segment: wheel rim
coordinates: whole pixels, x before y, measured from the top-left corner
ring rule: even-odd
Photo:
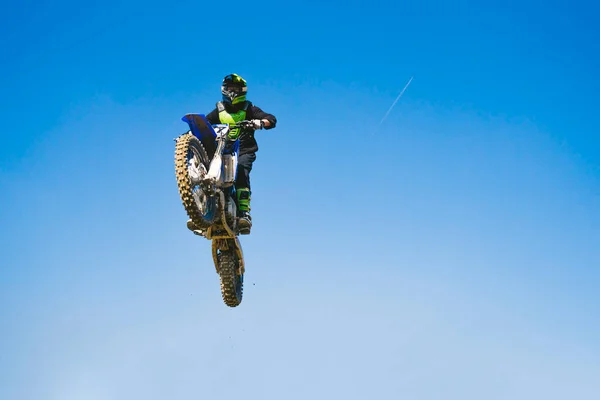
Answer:
[[[208,212],[208,204],[209,198],[200,185],[200,183],[208,171],[202,162],[201,157],[197,149],[191,148],[188,154],[187,160],[188,172],[192,186],[192,195],[199,211],[204,215]]]

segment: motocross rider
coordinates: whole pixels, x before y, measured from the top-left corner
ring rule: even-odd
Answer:
[[[250,213],[250,202],[251,198],[250,175],[253,163],[256,159],[256,153],[259,148],[253,132],[259,129],[271,129],[275,127],[277,121],[275,116],[265,112],[246,99],[247,83],[242,77],[236,74],[229,74],[223,78],[221,89],[222,100],[216,103],[216,108],[206,115],[207,120],[212,124],[234,124],[241,121],[249,121],[249,128],[245,128],[239,135],[240,143],[238,158],[237,176],[235,184],[237,195],[239,214],[239,226],[241,234],[249,234],[252,224]],[[191,220],[188,220],[187,225],[191,231],[198,230]]]

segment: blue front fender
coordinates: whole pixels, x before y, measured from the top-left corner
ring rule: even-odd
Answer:
[[[203,114],[187,114],[181,119],[188,124],[192,133],[201,141],[205,140],[209,140],[214,141],[216,138],[216,134],[214,130],[211,125]]]
[[[187,114],[181,119],[188,124],[192,134],[200,140],[206,151],[209,158],[211,160],[216,149],[216,133],[204,114]]]

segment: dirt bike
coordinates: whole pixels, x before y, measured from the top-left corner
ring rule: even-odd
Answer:
[[[237,171],[239,144],[239,135],[249,128],[249,121],[242,121],[234,125],[222,124],[211,125],[203,114],[187,114],[181,119],[189,125],[190,130],[176,138],[175,161],[175,169],[179,193],[186,212],[194,226],[194,233],[212,241],[212,255],[215,267],[220,279],[221,292],[224,303],[230,307],[237,307],[242,301],[245,267],[242,247],[237,235],[250,233],[239,231],[238,224],[238,207],[235,186]]]

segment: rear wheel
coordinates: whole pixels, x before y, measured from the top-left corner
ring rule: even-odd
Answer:
[[[222,298],[225,304],[230,307],[236,307],[241,303],[243,294],[243,274],[241,274],[239,266],[239,259],[233,248],[221,252],[217,255],[218,259],[218,272],[220,277]]]
[[[175,164],[176,175],[179,192],[182,202],[187,214],[197,228],[207,228],[215,221],[217,205],[216,197],[206,194],[200,185],[201,180],[206,176],[209,167],[210,161],[204,148],[200,141],[190,131],[176,139]]]

